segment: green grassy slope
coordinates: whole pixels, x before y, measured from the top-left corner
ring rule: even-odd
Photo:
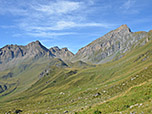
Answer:
[[[142,112],[149,113],[151,108],[151,103],[152,95],[151,91],[152,67],[152,41],[150,41],[143,46],[139,45],[133,48],[133,49],[122,57],[121,59],[103,64],[91,67],[84,69],[77,67],[66,67],[62,68],[55,65],[50,66],[49,72],[42,78],[35,83],[35,82],[32,76],[39,73],[40,69],[45,67],[41,64],[35,64],[31,66],[25,73],[24,76],[18,76],[23,77],[22,81],[22,85],[15,91],[20,91],[12,97],[11,94],[4,98],[0,97],[1,102],[0,105],[0,114],[9,111],[13,111],[17,109],[22,109],[24,114],[28,114],[36,113],[34,114],[57,113],[62,113],[67,110],[70,113],[78,112],[79,113],[94,113],[97,109],[104,113],[116,113],[120,112],[124,113],[137,112]],[[28,80],[29,77],[31,81],[25,83],[24,80]],[[40,67],[32,67],[32,66],[42,66]],[[21,92],[23,87],[25,91]],[[33,85],[30,87],[31,83]]]
[[[39,80],[39,74],[45,69],[48,64],[47,65],[48,61],[49,60],[45,60],[45,61],[41,59],[42,60],[36,61],[31,62],[30,60],[28,64],[28,62],[24,63],[18,65],[12,69],[1,72],[0,73],[0,82],[4,85],[9,85],[6,87],[8,87],[6,91],[2,93],[0,93],[0,102],[4,101],[9,100],[9,98],[11,99],[17,94],[22,92],[28,88],[33,84]],[[8,74],[8,73],[12,73],[13,75],[12,77],[4,78],[2,78]],[[23,67],[24,67],[27,66],[24,70],[23,71]],[[5,94],[9,94],[10,95],[5,95]]]
[[[106,101],[99,103],[99,104],[92,107],[90,107],[86,110],[81,112],[81,113],[92,114],[97,110],[100,111],[105,114],[108,113],[127,113],[144,113],[148,114],[152,113],[151,107],[152,105],[151,101],[152,101],[152,65],[151,65],[145,69],[137,74],[129,80],[124,81],[124,82],[118,85],[119,89],[127,88],[128,89],[117,96],[111,98]],[[117,92],[117,87],[113,90],[116,92]],[[123,86],[128,86],[126,87],[121,87]],[[130,84],[129,82],[130,80]],[[123,85],[124,84],[126,85]]]

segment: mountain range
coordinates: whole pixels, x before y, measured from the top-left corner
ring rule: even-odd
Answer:
[[[118,54],[122,54],[126,52],[132,48],[134,44],[135,46],[138,45],[138,41],[144,38],[145,38],[142,44],[140,45],[144,45],[147,41],[148,42],[149,33],[151,33],[152,31],[146,32],[142,31],[138,32],[131,32],[130,27],[129,29],[127,25],[123,25],[121,26],[115,30],[112,31],[103,36],[92,42],[86,46],[80,49],[79,50],[75,55],[66,48],[64,48],[60,49],[60,48],[56,46],[49,49],[48,49],[44,46],[38,41],[32,42],[25,46],[12,45],[8,45],[0,49],[0,64],[5,64],[12,61],[18,61],[31,58],[35,58],[35,59],[43,57],[55,58],[59,58],[65,60],[77,61],[80,60],[86,62],[97,64],[98,64],[112,60]],[[106,58],[109,57],[108,59]]]
[[[142,103],[142,105],[147,103],[151,106],[150,102],[151,98],[151,93],[150,84],[152,77],[151,75],[152,69],[151,65],[152,61],[152,29],[148,32],[142,31],[136,32],[132,32],[130,28],[126,25],[121,25],[118,29],[113,30],[82,48],[75,54],[74,54],[66,48],[61,49],[56,46],[48,49],[38,41],[32,42],[25,46],[15,45],[7,45],[0,49],[0,114],[9,111],[17,114],[15,111],[19,109],[25,114],[30,113],[28,114],[36,113],[34,114],[49,113],[91,113],[96,112],[101,113],[96,108],[100,109],[104,113],[123,113],[134,112],[132,109],[139,113],[141,110],[133,106]],[[139,92],[142,90],[136,90],[136,86],[146,87],[150,90],[143,90],[147,94],[149,99],[143,98],[146,99],[142,101],[134,99],[127,104],[123,102],[116,107],[108,109],[106,106],[111,106],[110,102],[117,102],[121,99],[125,99],[122,94],[126,95],[126,99],[130,100],[134,93],[133,94],[132,88]],[[149,109],[144,108],[145,113],[149,111]],[[124,93],[129,92],[129,97]],[[142,95],[135,97],[143,97]],[[105,106],[101,105],[105,102]]]

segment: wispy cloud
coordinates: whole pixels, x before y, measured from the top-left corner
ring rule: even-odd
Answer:
[[[43,31],[45,32],[41,31],[38,31],[40,32],[27,32],[22,34],[18,34],[18,33],[11,35],[14,37],[28,36],[36,37],[45,38],[54,38],[56,36],[64,36],[78,34],[75,32],[49,32]]]
[[[38,0],[37,1],[33,0],[26,2],[22,0],[16,0],[14,4],[11,0],[0,0],[0,13],[1,15],[10,14],[14,16],[17,16],[17,19],[13,20],[15,24],[16,27],[23,31],[23,33],[33,36],[38,37],[43,37],[41,36],[49,37],[52,35],[56,36],[63,35],[68,35],[72,33],[70,32],[64,33],[62,30],[74,28],[93,27],[99,27],[108,28],[113,26],[113,24],[103,23],[99,23],[89,20],[87,16],[88,14],[87,10],[94,4],[94,0],[92,0],[86,1],[88,0],[80,1],[60,0],[53,1],[47,0],[46,1]],[[60,33],[54,32],[55,31],[60,31]]]
[[[139,12],[139,8],[136,7],[136,0],[126,0],[128,1],[124,1],[123,4],[122,3],[119,9],[119,13],[120,12],[126,15],[127,14],[138,14]]]
[[[65,21],[61,21],[57,22],[54,26],[33,26],[27,29],[29,30],[29,29],[33,31],[45,31],[56,30],[60,31],[59,30],[69,29],[71,28],[82,27],[100,27],[109,28],[115,26],[113,24],[109,24],[105,23],[101,24],[103,23],[77,23],[70,21],[72,22],[67,21],[69,22]]]
[[[126,1],[125,1],[123,5],[122,4],[121,8],[129,10],[127,9],[129,9],[134,5],[136,1],[134,0],[128,0]]]
[[[73,32],[34,32],[32,33],[28,33],[26,34],[31,36],[38,37],[46,37],[51,38],[53,36],[63,36],[68,35],[77,34]]]
[[[34,10],[42,12],[49,15],[52,14],[50,15],[55,14],[64,14],[69,13],[76,10],[80,8],[81,4],[81,2],[77,2],[67,1],[58,1],[56,2],[43,5],[42,4],[38,4],[35,6],[34,4],[32,7]]]
[[[0,14],[3,15],[8,14],[20,16],[21,15],[27,15],[27,10],[21,6],[23,6],[24,3],[25,6],[25,4],[23,1],[23,4],[20,4],[18,1],[19,0],[14,1],[4,0],[0,0]]]

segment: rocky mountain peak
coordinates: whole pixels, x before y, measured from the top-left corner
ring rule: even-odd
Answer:
[[[60,48],[57,46],[55,46],[49,49],[51,52],[55,52],[60,51]]]
[[[12,45],[7,45],[0,49],[9,49],[15,47],[19,47],[16,45],[10,44]]]
[[[25,46],[11,45],[7,45],[0,49],[0,64],[4,64],[15,61],[14,64],[18,63],[17,62],[29,59],[37,59],[41,57],[49,57],[51,58],[55,56],[45,47],[38,41],[34,41],[36,42],[32,42]]]
[[[122,25],[118,28],[108,33],[92,42],[88,45],[80,49],[76,54],[72,60],[73,61],[81,60],[81,61],[93,63],[97,64],[104,63],[111,60],[115,57],[117,53],[121,54],[126,52],[130,50],[132,46],[140,40],[146,37],[146,32],[139,32],[138,34],[133,32],[131,32],[130,28],[125,24],[123,25]]]
[[[74,55],[73,53],[69,51],[66,47],[61,49],[59,47],[55,46],[56,47],[53,47],[49,49],[51,53],[52,53],[58,58],[60,58],[64,60],[68,60],[72,58]]]
[[[0,49],[0,64],[4,63],[5,64],[15,58],[19,58],[23,57],[26,53],[23,46],[11,45],[8,45],[4,46],[4,47]]]
[[[42,46],[42,45],[38,40],[33,42],[32,42],[27,45],[27,46],[31,47],[32,46]]]
[[[57,46],[55,46],[51,48],[57,49],[61,49]]]
[[[40,43],[41,42],[37,40],[37,41],[29,43],[26,47],[30,49],[31,53],[32,51],[36,51],[36,50],[40,52],[49,52],[49,49],[48,49]]]
[[[65,47],[60,50],[66,51],[69,51],[68,48]]]
[[[115,30],[118,32],[123,32],[121,31],[126,32],[131,32],[131,29],[125,24],[122,25],[118,28]]]

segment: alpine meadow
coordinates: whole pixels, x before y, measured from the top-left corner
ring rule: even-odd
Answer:
[[[0,110],[0,114],[152,114],[152,32],[151,13],[145,8],[149,8],[152,5],[150,0],[145,0],[145,2],[135,0],[118,0],[114,1],[110,0],[87,0],[78,1],[76,0],[56,0],[48,1],[38,0],[24,1],[14,0],[14,2],[0,0],[0,43]]]

